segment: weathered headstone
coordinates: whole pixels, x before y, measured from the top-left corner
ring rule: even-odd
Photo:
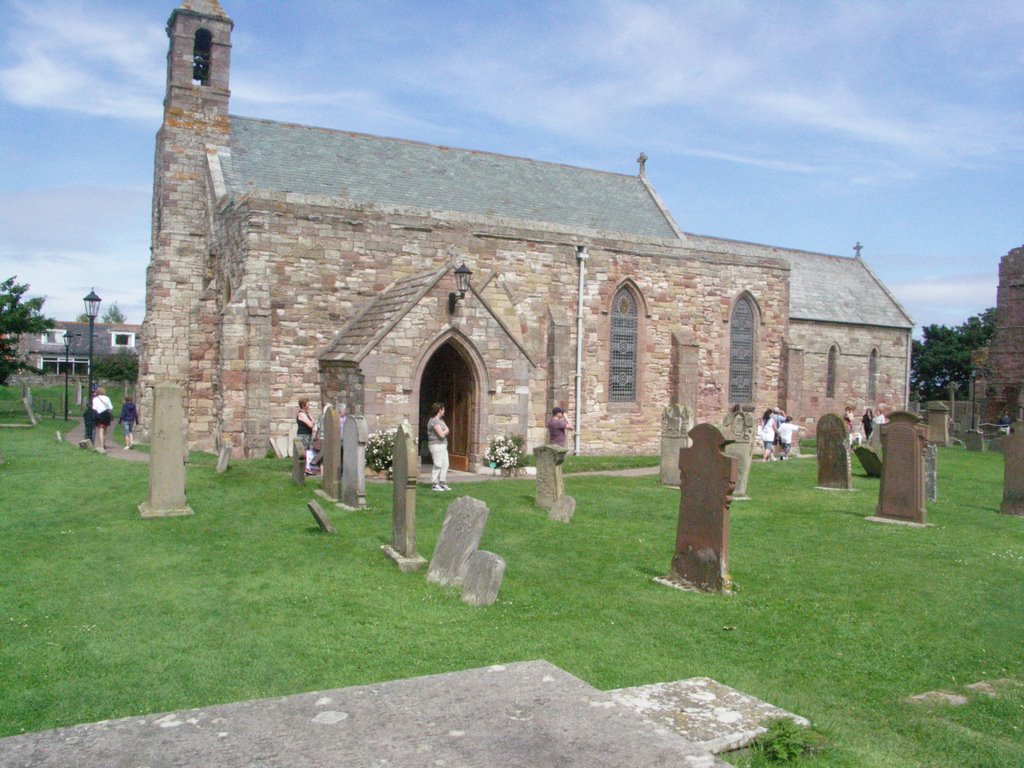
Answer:
[[[556,501],[565,495],[562,471],[562,465],[567,454],[567,449],[563,447],[554,445],[545,445],[534,448],[534,452],[536,468],[536,490],[535,503],[537,507],[550,510]]]
[[[872,432],[867,441],[867,446],[876,452],[877,456],[883,457],[883,448],[880,425],[876,423],[873,426]]]
[[[986,442],[983,433],[979,431],[967,431],[964,436],[965,447],[967,451],[978,452],[984,452],[986,449]]]
[[[724,454],[736,459],[737,479],[733,500],[748,500],[747,489],[753,457],[753,442],[755,438],[756,426],[754,414],[746,411],[736,410],[725,416],[723,433],[730,442],[724,447]]]
[[[322,438],[322,487],[315,492],[329,501],[337,502],[340,494],[341,429],[339,416],[336,409],[329,404],[324,407],[322,418],[323,427]]]
[[[461,601],[473,606],[487,606],[492,604],[496,601],[506,566],[504,559],[492,552],[477,550],[469,558],[463,583],[461,595]]]
[[[326,513],[320,505],[315,501],[310,500],[307,506],[319,526],[321,530],[329,534],[334,534],[336,531]]]
[[[282,436],[268,438],[270,445],[277,459],[283,459],[288,458],[289,454],[288,446],[289,444],[287,437]]]
[[[226,442],[221,446],[216,467],[216,472],[219,474],[224,473],[229,467],[231,455],[231,444]]]
[[[430,582],[445,586],[462,584],[469,558],[478,548],[489,513],[487,505],[482,501],[469,497],[460,497],[449,505],[435,549],[428,568],[427,578]]]
[[[933,444],[946,446],[950,445],[949,426],[949,409],[942,401],[929,401],[927,405],[927,414],[928,442]]]
[[[838,415],[829,413],[822,416],[818,421],[816,432],[817,450],[818,488],[833,490],[852,490],[849,432],[843,419]]]
[[[924,469],[924,450],[927,443],[927,428],[915,414],[897,410],[881,428],[885,459],[883,464],[879,497],[876,513],[877,518],[919,524],[926,524]]]
[[[23,398],[23,404],[25,408],[27,416],[31,425],[36,427],[37,421],[33,410],[32,399],[30,395]]]
[[[293,446],[292,455],[291,476],[294,484],[298,486],[303,486],[305,481],[305,470],[306,466],[305,455],[305,447],[301,440],[295,439],[292,444]]]
[[[60,443],[63,442],[63,436],[61,432],[57,430],[56,435],[56,442]]]
[[[83,386],[81,382],[77,382],[75,388],[75,403],[77,406],[81,406],[83,402]]]
[[[1010,434],[1005,437],[1003,443],[1004,469],[1004,486],[1003,499],[1000,510],[1002,514],[1024,516],[1024,422],[1015,422],[1010,429]]]
[[[870,477],[881,477],[882,467],[882,460],[879,454],[872,448],[867,445],[862,444],[857,446],[853,449],[866,474]]]
[[[716,424],[702,423],[691,430],[692,447],[680,450],[680,504],[675,549],[669,573],[664,579],[655,579],[658,583],[716,593],[731,592],[731,580],[728,572],[729,506],[737,478],[736,460],[721,451],[728,440]]]
[[[691,409],[685,405],[675,404],[664,409],[662,419],[660,475],[660,480],[663,485],[679,486],[679,479],[678,460],[679,450],[691,446],[688,434],[693,425],[693,417]]]
[[[924,461],[925,483],[925,497],[926,501],[937,501],[937,458],[938,456],[937,445],[933,443],[929,443],[926,447]]]
[[[550,520],[561,522],[571,522],[573,516],[576,510],[576,501],[574,497],[566,495],[555,501],[551,507],[548,516]]]
[[[392,514],[392,537],[390,545],[383,545],[382,549],[387,556],[394,561],[402,572],[416,571],[426,565],[426,560],[417,554],[415,525],[416,521],[416,492],[419,462],[418,449],[411,425],[406,421],[396,430],[392,456],[392,475],[393,491]]]
[[[142,518],[188,515],[194,514],[187,502],[185,490],[185,432],[186,424],[183,406],[183,388],[171,382],[155,385],[154,392],[149,469],[149,487],[148,500],[138,506]]]
[[[366,507],[365,483],[366,466],[365,461],[365,446],[369,435],[364,416],[349,414],[345,420],[342,437],[343,450],[342,491],[341,501],[345,506],[355,509],[362,509]]]

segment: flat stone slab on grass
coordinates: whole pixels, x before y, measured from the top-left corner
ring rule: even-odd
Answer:
[[[763,723],[771,719],[786,717],[805,727],[810,725],[808,720],[729,687],[709,678],[700,677],[677,681],[609,691],[615,701],[630,707],[659,725],[667,727],[679,734],[687,741],[714,753],[739,749],[747,746],[766,730]]]
[[[916,704],[933,704],[943,706],[964,706],[970,702],[969,696],[961,692],[942,690],[932,690],[908,697],[906,701]],[[961,690],[972,694],[986,696],[992,698],[999,698],[1003,690],[1023,685],[1019,682],[1011,678],[1002,678],[988,681],[985,680],[962,686]]]
[[[0,768],[31,765],[35,768],[117,768],[191,766],[238,768],[245,766],[278,766],[292,768],[331,768],[345,766],[475,766],[587,768],[728,768],[725,762],[651,722],[607,695],[545,661],[531,661],[440,675],[110,721],[0,739]]]

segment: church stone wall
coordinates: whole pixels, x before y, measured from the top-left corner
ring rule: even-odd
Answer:
[[[988,375],[985,391],[985,402],[982,422],[995,423],[1004,412],[1015,418],[1020,418],[1024,413],[1024,246],[1012,250],[1000,260],[997,295],[996,330],[989,349],[988,362]]]

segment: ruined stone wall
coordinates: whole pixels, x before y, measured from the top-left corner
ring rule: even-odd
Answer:
[[[1024,246],[1012,250],[1001,259],[997,295],[996,330],[989,348],[988,363],[988,376],[985,394],[985,408],[982,418],[982,422],[995,423],[1004,411],[1014,418],[1020,418],[1024,413],[1024,403],[1022,399],[1024,384]]]

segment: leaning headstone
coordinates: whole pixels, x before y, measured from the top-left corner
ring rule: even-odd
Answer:
[[[467,564],[461,595],[461,601],[473,606],[487,606],[495,603],[502,581],[506,566],[504,559],[492,552],[477,550],[471,555]]]
[[[561,446],[549,445],[534,447],[534,452],[536,468],[536,488],[535,503],[537,507],[550,510],[556,501],[565,496],[562,469],[562,465],[567,454],[567,449]]]
[[[938,453],[936,444],[930,442],[926,447],[924,461],[925,483],[925,500],[933,502],[937,500],[937,457]]]
[[[853,450],[868,477],[881,477],[882,467],[882,460],[879,454],[872,448],[867,445],[857,445]]]
[[[322,416],[323,429],[322,434],[322,460],[321,471],[322,481],[321,488],[316,491],[318,495],[332,502],[337,502],[340,495],[341,434],[340,421],[337,411],[332,405],[328,404],[324,408]]]
[[[56,442],[60,443],[63,442],[63,437],[61,432],[57,430],[56,435]]]
[[[216,467],[216,472],[219,474],[224,473],[229,467],[231,455],[231,446],[228,442],[222,445],[220,450]]]
[[[342,492],[341,501],[345,506],[355,509],[362,509],[366,507],[365,483],[366,466],[365,461],[365,447],[368,436],[368,432],[365,417],[357,415],[348,415],[344,423],[342,438],[343,461],[342,478]]]
[[[322,531],[331,534],[337,533],[326,513],[320,505],[315,501],[308,501],[307,506]]]
[[[949,426],[949,408],[942,401],[929,401],[927,405],[927,414],[928,442],[933,444],[946,446],[950,445]]]
[[[306,449],[301,440],[295,439],[293,442],[293,446],[291,462],[291,476],[294,484],[298,486],[303,486],[305,481],[305,470],[306,466],[305,453]]]
[[[1003,499],[1000,510],[1002,514],[1024,516],[1024,423],[1018,422],[1011,426],[1009,435],[1004,438],[1003,445],[1004,467],[1004,486]]]
[[[680,449],[689,447],[690,443],[688,434],[693,425],[693,417],[691,409],[685,405],[675,404],[664,409],[662,419],[660,475],[661,484],[677,487],[679,483],[678,456]]]
[[[77,382],[75,389],[75,403],[77,406],[81,406],[83,402],[83,387],[81,382]]]
[[[552,503],[548,516],[550,520],[567,523],[570,522],[576,510],[576,501],[574,497],[566,495]]]
[[[469,497],[460,497],[449,505],[435,549],[429,565],[427,576],[428,581],[442,586],[461,585],[464,579],[466,567],[471,556],[478,548],[489,513],[487,505],[482,501]]]
[[[23,404],[25,408],[27,416],[31,425],[36,427],[37,421],[33,409],[31,396],[30,395],[23,398]]]
[[[970,431],[965,433],[964,440],[966,450],[974,452],[984,452],[986,449],[986,443],[983,433],[979,431]]]
[[[288,458],[289,453],[288,448],[289,443],[287,437],[281,436],[268,438],[270,445],[277,459],[283,459]]]
[[[383,545],[382,549],[387,556],[394,561],[402,572],[416,571],[426,565],[426,560],[417,554],[415,525],[416,521],[416,492],[419,462],[418,449],[411,425],[406,420],[396,429],[392,457],[392,476],[393,490],[392,513],[392,536],[390,545]]]
[[[738,410],[728,414],[724,420],[724,435],[731,441],[724,447],[724,454],[736,459],[737,475],[736,487],[733,496],[733,500],[748,500],[747,488],[753,457],[753,442],[755,438],[755,419],[753,413]]]
[[[898,411],[881,427],[885,458],[883,464],[878,504],[876,510],[876,518],[886,521],[894,521],[922,525],[926,524],[924,468],[924,450],[927,443],[927,428],[917,416],[909,412]]]
[[[852,490],[849,432],[843,419],[838,415],[829,413],[824,415],[819,419],[816,430],[818,478],[817,487],[821,489],[834,490]]]
[[[692,447],[680,450],[680,502],[675,549],[668,576],[654,581],[678,588],[717,593],[731,593],[731,580],[728,571],[729,508],[737,477],[736,460],[721,452],[728,439],[715,424],[703,423],[691,430]]]
[[[185,429],[186,423],[183,406],[183,388],[171,382],[155,385],[152,417],[149,471],[149,492],[147,501],[139,505],[140,515],[144,518],[190,515],[194,512],[187,503],[185,489]]]

